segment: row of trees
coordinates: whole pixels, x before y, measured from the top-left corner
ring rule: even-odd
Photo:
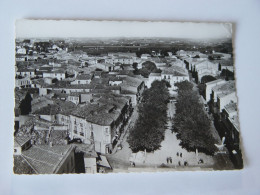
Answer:
[[[160,145],[164,138],[165,127],[167,120],[167,104],[169,100],[169,93],[167,87],[167,82],[163,81],[153,81],[151,88],[144,91],[142,101],[138,106],[139,116],[133,129],[131,129],[127,140],[133,152],[135,152],[147,150],[148,152],[153,151],[160,148]]]
[[[181,140],[181,146],[189,151],[196,151],[196,149],[207,154],[212,155],[216,150],[214,143],[218,143],[213,136],[211,130],[211,124],[210,120],[204,110],[203,105],[199,101],[199,97],[198,92],[193,90],[193,85],[187,81],[175,84],[178,88],[178,96],[176,106],[176,114],[173,120],[173,131],[177,133],[177,138]]]

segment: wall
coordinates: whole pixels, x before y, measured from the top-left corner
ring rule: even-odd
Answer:
[[[233,92],[232,93],[220,98],[218,96],[218,102],[217,100],[219,109],[220,113],[224,107],[225,106],[231,102],[231,101],[236,102],[237,102],[237,99],[236,94],[237,93]]]
[[[224,80],[222,80],[218,82],[213,84],[206,84],[206,101],[208,102],[210,100],[210,96],[212,92],[212,88],[218,85],[223,84],[227,81]]]
[[[65,157],[61,162],[61,163],[57,168],[55,171],[55,173],[59,174],[66,173],[75,173],[75,158],[74,149],[72,146],[71,149],[68,151],[68,155],[67,153]]]

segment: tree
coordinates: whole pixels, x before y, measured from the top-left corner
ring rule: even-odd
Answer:
[[[201,56],[197,55],[192,58],[201,58],[199,57]]]
[[[218,70],[221,71],[221,64],[219,62]]]
[[[199,100],[199,96],[197,92],[193,90],[193,85],[187,81],[175,84],[178,88],[178,94],[176,106],[176,115],[173,120],[174,125],[172,130],[177,133],[177,138],[181,140],[180,145],[185,148],[189,151],[194,151],[198,150],[211,155],[216,151],[214,144],[216,141],[213,137],[211,130],[211,124],[210,120],[207,115],[203,110],[204,108],[202,104]]]
[[[216,80],[216,78],[210,75],[206,75],[201,78],[201,83],[205,83],[210,82]]]
[[[138,74],[136,75],[140,74],[144,77],[148,78],[151,72],[155,73],[159,73],[162,71],[159,69],[157,69],[156,65],[154,65],[156,64],[150,61],[147,61],[142,64],[142,68],[138,70],[139,69],[135,69],[134,72],[134,74]]]
[[[133,152],[143,151],[145,150],[149,151],[153,151],[160,148],[160,145],[164,137],[165,126],[167,121],[167,104],[170,96],[167,87],[167,83],[163,81],[154,81],[151,87],[143,92],[143,96],[142,101],[138,106],[139,116],[133,129],[131,129],[127,140]]]
[[[208,59],[212,61],[213,60],[214,60],[213,56],[209,55],[211,56],[208,56]]]
[[[22,100],[19,107],[20,109],[21,115],[28,115],[31,111],[31,104],[32,98],[29,92],[27,92],[24,99]]]
[[[224,77],[226,81],[227,79],[227,81],[230,80],[234,80],[234,73],[227,69],[223,69],[221,72],[220,76]]]
[[[138,64],[138,63],[134,62],[132,66],[136,71]]]

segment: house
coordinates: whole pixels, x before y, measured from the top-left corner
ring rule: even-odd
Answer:
[[[88,153],[84,153],[84,159],[85,173],[103,173],[110,172],[112,170],[111,166],[108,161],[106,157],[107,156],[102,155],[98,155],[96,152],[95,155],[89,155]]]
[[[81,104],[81,94],[76,92],[73,92],[68,95],[68,99],[67,100],[72,102],[76,104],[77,106],[80,102]]]
[[[14,140],[14,155],[21,155],[24,150],[26,150],[31,147],[31,138],[26,136],[16,136]]]
[[[120,56],[121,57],[117,57],[107,58],[105,59],[105,63],[114,64],[118,64],[116,63],[123,64],[133,64],[135,60],[136,59],[132,57]]]
[[[166,69],[163,70],[161,74],[161,79],[164,80],[168,81],[170,83],[171,87],[169,87],[173,90],[175,90],[178,88],[175,85],[175,83],[181,82],[186,80],[189,81],[189,76],[187,72],[183,69],[179,67],[173,66],[175,67],[170,67]]]
[[[151,56],[150,54],[142,54],[141,57],[141,59],[145,59],[146,60],[152,57]]]
[[[97,162],[96,157],[92,157],[86,156],[84,153],[84,159],[85,173],[97,173]]]
[[[94,75],[92,74],[81,74],[77,75],[77,76],[75,80],[70,83],[72,84],[90,84],[91,80],[92,80]]]
[[[200,52],[198,51],[188,51],[180,50],[176,52],[176,55],[179,56],[183,56],[194,57],[200,54]]]
[[[156,80],[161,81],[162,78],[161,73],[150,73],[147,83],[147,87],[150,88],[152,83]]]
[[[217,98],[217,107],[219,108],[219,112],[223,111],[222,110],[227,104],[232,103],[236,103],[237,101],[237,99],[236,92],[231,90],[231,91],[224,92],[220,93],[218,93]]]
[[[109,78],[109,85],[112,86],[116,86],[120,85],[123,81],[123,79],[121,78],[116,77],[113,77]]]
[[[184,69],[186,68],[186,66],[184,62],[182,60],[178,59],[172,59],[171,58],[170,63],[171,66],[180,67]]]
[[[182,58],[185,64],[186,64],[186,68],[190,71],[193,71],[195,64],[199,63],[203,61],[205,61],[205,59],[198,58],[184,57],[186,58]]]
[[[220,56],[218,57],[225,59],[231,58],[231,54],[229,54],[218,52],[213,51],[213,54],[210,55]]]
[[[18,79],[17,77],[15,80],[15,87],[22,88],[26,88],[31,87],[32,83],[31,79],[29,77],[25,77],[25,78]]]
[[[209,82],[206,83],[206,87],[205,98],[206,102],[210,101],[212,90],[213,87],[226,83],[226,81],[221,79],[217,79],[219,80],[216,80]]]
[[[43,119],[47,121],[54,122],[56,117],[55,117],[59,112],[59,106],[55,104],[48,104],[48,105],[39,109],[35,110],[32,114],[39,116],[40,119]]]
[[[144,90],[144,82],[140,79],[128,76],[124,77],[122,77],[123,82],[118,86],[121,86],[121,95],[125,95],[129,94],[132,98],[132,102],[134,106],[135,105],[141,100],[141,96]]]
[[[81,93],[80,96],[81,103],[91,103],[93,100],[93,93]]]
[[[18,68],[18,70],[16,72],[16,76],[19,76],[32,78],[36,76],[35,74],[35,70],[34,69],[22,68]]]
[[[56,69],[58,70],[54,70],[43,72],[43,78],[49,77],[54,79],[55,78],[58,80],[64,80],[65,78],[65,71],[61,69],[60,70]]]
[[[227,81],[222,84],[218,84],[218,85],[213,87],[212,89],[211,98],[212,102],[216,103],[217,102],[217,98],[218,94],[228,94],[234,92],[235,92],[235,81]]]
[[[32,147],[22,152],[21,156],[25,161],[33,170],[34,174],[53,174],[74,173],[75,171],[75,165],[74,146],[70,145],[57,145],[53,146],[45,145],[33,145]],[[14,170],[22,170],[18,167],[24,165],[17,162],[14,166]],[[16,172],[14,173],[21,174],[29,174],[26,172]]]
[[[226,145],[230,152],[231,159],[236,167],[241,168],[242,166],[242,156],[241,151],[239,146],[240,142],[240,138],[239,134],[240,130],[238,116],[237,107],[237,103],[232,102],[228,104],[227,104],[222,111],[221,116],[221,120],[224,127],[224,132],[221,133],[226,136]]]
[[[17,54],[16,52],[16,62],[23,62],[27,60],[27,59],[26,55],[22,54]]]
[[[93,144],[96,152],[104,153],[108,153],[112,150],[114,142],[120,134],[124,125],[130,114],[129,110],[131,109],[131,99],[113,94],[98,94],[92,104],[87,104],[84,106],[79,106],[75,109],[73,109],[69,112],[61,112],[55,116],[58,124],[66,125],[70,128],[69,131],[69,135],[70,139],[80,139],[83,143],[88,144]]]
[[[233,58],[230,58],[226,59],[214,60],[213,63],[216,63],[218,65],[219,71],[226,70],[230,70],[228,71],[234,72],[234,65]]]
[[[193,71],[197,73],[199,83],[200,82],[201,82],[202,77],[205,76],[209,75],[214,77],[218,75],[219,74],[218,69],[218,65],[217,65],[213,63],[208,60],[203,60],[205,61],[201,61],[197,63],[196,62],[194,66],[193,64]]]
[[[112,130],[114,121],[120,116],[120,113],[116,111],[113,111],[113,107],[110,107],[106,105],[102,106],[96,105],[87,105],[83,107],[79,108],[71,113],[70,117],[71,123],[71,128],[70,136],[72,140],[76,138],[81,139],[84,143],[89,144],[93,143],[96,151],[102,153],[108,153],[110,149],[110,145],[112,144],[112,137],[114,132]]]
[[[18,48],[16,52],[18,54],[24,54],[25,55],[27,53],[25,48]]]
[[[110,52],[106,55],[109,57],[130,57],[135,58],[136,57],[136,53],[126,52],[114,52],[110,53]]]
[[[114,70],[114,66],[116,66],[114,64],[106,63],[98,63],[93,65],[91,65],[97,68],[98,69],[100,69],[104,71],[110,72]]]

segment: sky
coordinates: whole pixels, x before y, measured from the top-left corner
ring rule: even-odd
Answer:
[[[16,20],[16,38],[84,38],[107,37],[115,38],[118,37],[168,37],[177,38],[200,39],[207,39],[230,38],[232,37],[232,23],[205,23],[183,22],[147,22],[125,21],[95,21],[73,20]]]

